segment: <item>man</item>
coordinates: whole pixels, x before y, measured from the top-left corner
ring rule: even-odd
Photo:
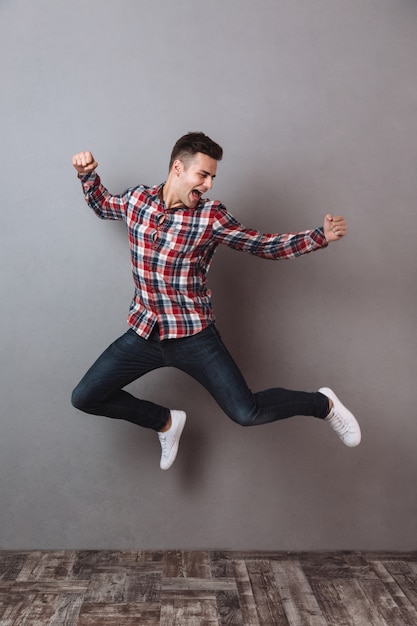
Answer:
[[[206,284],[207,274],[216,246],[222,244],[268,259],[289,259],[324,247],[346,235],[346,224],[343,217],[326,216],[323,227],[295,234],[265,234],[243,227],[220,202],[202,198],[212,188],[218,161],[222,159],[223,149],[203,133],[188,133],[177,141],[172,151],[166,183],[150,187],[141,185],[130,188],[120,195],[111,195],[102,184],[96,170],[98,164],[90,152],[80,152],[71,159],[81,181],[87,203],[101,219],[125,220],[127,226],[135,291],[128,317],[129,330],[107,348],[86,374],[72,394],[72,405],[86,412],[125,420],[157,431],[162,449],[160,468],[166,471],[174,462],[186,418],[184,411],[170,409],[135,397],[122,389],[146,373],[164,366],[176,367],[192,376],[209,391],[229,418],[243,426],[264,424],[296,415],[311,415],[325,420],[348,447],[360,444],[361,434],[358,422],[328,387],[313,393],[276,388],[252,393],[222,341],[216,326],[211,304],[211,295]]]

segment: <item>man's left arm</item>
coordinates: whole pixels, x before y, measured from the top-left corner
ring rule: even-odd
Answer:
[[[324,226],[311,230],[295,233],[280,234],[280,233],[269,234],[246,228],[240,224],[221,204],[217,209],[213,227],[214,239],[219,243],[240,251],[244,251],[259,257],[272,260],[289,259],[326,247],[330,241],[334,241],[341,238],[346,232],[346,224],[343,218],[339,217],[335,218],[330,215],[326,216]]]

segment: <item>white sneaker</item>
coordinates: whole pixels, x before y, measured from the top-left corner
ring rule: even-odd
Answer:
[[[329,388],[322,388],[318,391],[333,401],[333,406],[325,420],[336,433],[345,445],[349,447],[354,447],[360,444],[361,438],[361,432],[359,424],[353,415],[340,401],[334,392]]]
[[[170,411],[172,423],[170,429],[165,432],[158,432],[158,435],[162,450],[160,463],[160,467],[162,470],[166,470],[170,468],[174,462],[177,454],[180,439],[186,420],[186,415],[185,411],[175,410]]]

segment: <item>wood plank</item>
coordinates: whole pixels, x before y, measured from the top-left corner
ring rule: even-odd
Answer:
[[[133,565],[140,557],[140,553],[131,551],[123,552],[118,551],[96,550],[83,550],[77,552],[75,560],[72,569],[72,577],[80,579],[89,579],[89,578],[93,572],[100,568],[110,568],[117,567],[122,562],[127,561]]]
[[[77,626],[152,626],[159,624],[161,608],[159,603],[117,603],[113,604],[105,603],[91,603],[85,602],[82,607],[77,624]]]
[[[94,572],[91,576],[89,585],[86,591],[85,598],[86,602],[109,603],[116,603],[123,600],[124,587],[126,579],[126,573],[122,571],[118,571],[114,572]]]
[[[47,581],[43,580],[38,581],[34,580],[28,581],[20,581],[12,582],[8,592],[11,594],[30,594],[34,595],[42,593],[46,593],[55,594],[59,593],[64,594],[72,594],[85,593],[87,590],[90,583],[89,581],[79,581],[73,580],[57,581],[51,580]]]
[[[349,616],[352,624],[356,626],[368,625],[371,626],[390,626],[381,617],[377,609],[368,599],[362,589],[360,581],[354,580],[340,579],[337,583],[336,587],[340,598],[341,605],[348,607]]]
[[[211,571],[211,575],[216,578],[229,578],[234,576],[234,568],[235,560],[231,554],[227,552],[219,551],[213,551],[210,553]]]
[[[211,578],[211,563],[209,553],[208,551],[184,551],[183,556],[184,572],[185,576],[195,578]]]
[[[28,557],[28,553],[24,552],[20,553],[3,551],[2,553],[0,550],[0,580],[5,580],[10,581],[16,579]]]
[[[183,555],[181,551],[167,551],[164,556],[163,571],[163,576],[167,578],[170,577],[176,577],[185,576],[183,559]]]
[[[378,580],[371,581],[369,580],[361,580],[360,585],[362,590],[368,599],[371,605],[375,607],[376,615],[377,613],[383,622],[390,626],[403,626],[404,620],[402,612],[389,592],[389,591],[382,581]]]
[[[1,626],[13,626],[22,624],[22,617],[32,604],[37,594],[11,594],[9,595],[5,595],[1,597],[0,612],[0,622]]]
[[[253,592],[252,586],[247,568],[246,561],[239,559],[234,562],[235,577],[243,622],[247,626],[260,626],[259,617]],[[282,625],[285,626],[285,620]]]
[[[309,581],[317,602],[326,621],[327,626],[352,626],[352,622],[347,608],[342,602],[337,590],[338,581],[329,579],[324,579],[314,578]],[[346,572],[345,572],[342,580],[346,578]]]
[[[327,579],[356,578],[371,578],[375,579],[377,576],[367,560],[361,555],[347,553],[329,554],[322,555],[320,552],[316,554],[309,554],[298,561],[302,566],[303,571],[308,579],[314,578]]]
[[[76,625],[84,600],[84,594],[69,594],[71,595],[62,594],[57,597],[55,605],[55,609],[48,626],[72,626]]]
[[[216,600],[193,600],[186,601],[183,599],[177,600],[163,602],[161,608],[160,626],[219,626],[217,614]]]
[[[42,551],[34,551],[28,553],[20,571],[15,580],[29,580],[35,578],[36,580],[36,570],[39,566],[39,562],[42,555]]]
[[[208,600],[215,601],[216,599],[216,591],[204,589],[192,589],[186,588],[184,589],[166,589],[162,591],[161,596],[161,603],[170,602],[174,600],[182,601],[186,602],[190,600],[204,601]]]
[[[228,590],[236,592],[236,583],[235,579],[196,578],[186,577],[188,578],[162,578],[161,584],[163,592],[169,591],[171,592],[175,591],[192,590],[215,591]]]
[[[81,550],[77,552],[76,557],[74,561],[71,574],[72,578],[84,580],[89,580],[89,578],[97,566],[97,563],[100,558],[100,555],[98,551]]]
[[[147,563],[146,564],[150,563],[159,564],[162,570],[165,552],[164,550],[155,550],[153,551],[144,551],[142,554],[143,563]]]
[[[415,607],[405,594],[399,585],[388,571],[384,564],[386,561],[379,562],[374,560],[371,560],[372,566],[379,578],[383,583],[399,608],[403,617],[405,624],[417,624],[417,611]]]
[[[299,626],[301,623],[304,626],[326,626],[326,621],[309,583],[298,561],[283,562],[272,562],[272,568],[286,617],[290,626]]]
[[[410,563],[406,561],[385,561],[384,564],[388,571],[400,587],[411,603],[415,606],[417,605],[417,569],[416,564]]]
[[[148,572],[145,570],[134,570],[127,572],[125,585],[124,587],[123,600],[126,602],[145,602],[152,603],[159,602],[161,597],[161,574],[153,572]]]
[[[253,592],[260,624],[266,624],[273,625],[278,624],[283,626],[289,624],[285,613],[283,603],[278,592],[274,573],[271,567],[279,564],[265,560],[261,561],[253,561],[247,560],[246,564]]]
[[[26,606],[19,617],[19,621],[18,622],[19,626],[43,626],[49,623],[55,611],[58,597],[57,595],[49,594],[41,594],[36,595],[31,603]]]
[[[219,626],[242,626],[244,624],[237,590],[233,591],[221,591],[216,593],[216,600],[218,619]]]
[[[39,551],[29,554],[17,578],[19,580],[37,580],[64,579],[68,577],[69,573],[72,569],[76,555],[76,551],[56,551],[38,552]]]
[[[165,556],[164,563],[163,573],[165,577],[183,577],[200,578],[211,577],[211,563],[210,556],[208,551],[168,551]]]

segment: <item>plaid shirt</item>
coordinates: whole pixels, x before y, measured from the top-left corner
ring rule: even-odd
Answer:
[[[202,198],[195,209],[181,208],[167,209],[161,197],[162,184],[152,187],[140,185],[130,188],[120,195],[111,195],[101,183],[99,175],[94,172],[80,177],[87,203],[101,219],[125,220],[127,226],[131,256],[131,262],[135,289],[129,312],[128,323],[138,334],[146,338],[150,336],[153,326],[158,323],[161,339],[185,337],[199,332],[214,320],[210,291],[207,287],[207,273],[218,243],[268,259],[290,259],[328,245],[322,228],[291,234],[265,234],[244,227],[230,214],[220,202]]]

